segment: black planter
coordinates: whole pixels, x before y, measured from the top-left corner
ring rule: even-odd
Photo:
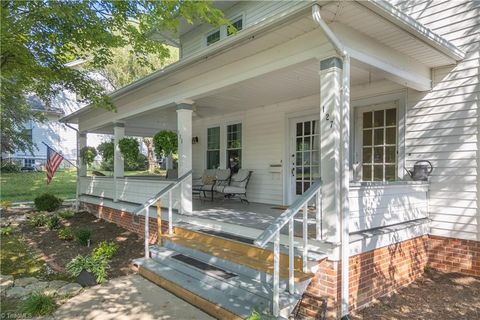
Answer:
[[[86,286],[93,286],[97,284],[96,278],[94,274],[83,269],[76,279],[79,284],[85,287]]]

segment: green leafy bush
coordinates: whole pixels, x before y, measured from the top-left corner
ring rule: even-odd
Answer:
[[[112,139],[111,141],[107,142],[103,142],[99,145],[98,145],[97,149],[102,158],[102,161],[100,166],[101,170],[109,171],[113,171],[114,148],[114,144]]]
[[[63,219],[67,220],[73,218],[75,216],[76,212],[72,210],[64,210],[66,211],[62,211],[57,214]]]
[[[52,314],[55,310],[57,306],[53,297],[44,294],[38,293],[34,293],[21,303],[19,308],[20,312],[25,314],[29,316],[44,316]]]
[[[48,219],[46,224],[48,229],[51,230],[55,230],[60,228],[61,227],[60,220],[59,216],[55,215],[51,215]]]
[[[3,161],[1,162],[0,171],[2,173],[17,173],[21,171],[21,166],[16,163],[12,161]]]
[[[4,236],[8,236],[9,235],[12,233],[13,233],[13,227],[9,226],[4,226],[6,227],[1,227],[0,230],[0,235]]]
[[[118,143],[120,151],[123,155],[126,162],[136,162],[138,158],[139,152],[139,144],[137,139],[130,137],[127,137],[120,139]]]
[[[95,158],[97,155],[97,150],[93,147],[85,146],[87,147],[83,147],[80,151],[80,154],[83,164],[89,166],[94,162]]]
[[[7,200],[0,200],[0,208],[4,210],[8,210],[12,205],[12,202]]]
[[[29,218],[29,224],[34,227],[40,227],[46,225],[49,219],[48,218],[45,214],[37,214]]]
[[[59,209],[63,202],[63,199],[57,197],[53,195],[48,193],[45,193],[39,196],[38,196],[34,199],[34,203],[37,210],[51,212],[56,210]]]
[[[83,269],[94,274],[96,278],[97,283],[103,283],[107,278],[107,272],[109,268],[109,261],[104,258],[99,258],[95,259],[91,256],[83,256],[79,255],[71,260],[66,266],[66,271],[73,276],[76,277],[80,274]]]
[[[104,258],[110,260],[115,254],[118,250],[119,246],[115,243],[113,241],[109,242],[105,241],[103,241],[93,250],[92,255],[93,258],[96,259]]]
[[[74,239],[74,234],[72,230],[73,229],[68,228],[64,228],[64,229],[59,230],[58,235],[59,240],[70,241]]]
[[[84,246],[88,246],[89,245],[89,241],[91,237],[91,230],[87,229],[78,229],[74,231],[74,235],[78,243]]]

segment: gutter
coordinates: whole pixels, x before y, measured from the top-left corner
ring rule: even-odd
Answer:
[[[257,33],[272,29],[280,26],[289,20],[305,12],[311,6],[311,2],[307,1],[302,5],[284,13],[280,17],[276,15],[262,22],[238,32],[234,37],[230,37],[209,46],[186,58],[181,59],[177,62],[170,65],[136,81],[109,94],[110,98],[115,99],[127,94],[137,89],[147,83],[161,77],[167,76],[182,69],[186,68],[198,62],[204,61],[225,51],[232,50],[243,43],[256,37]],[[93,105],[90,104],[60,119],[60,122],[69,122],[73,118],[93,108]]]
[[[465,59],[465,53],[449,41],[440,36],[413,18],[399,10],[399,9],[386,1],[382,0],[357,1],[357,3],[361,5],[380,16],[409,33],[414,37],[428,44],[437,50],[454,60],[459,61]]]
[[[312,17],[318,24],[325,34],[327,38],[331,43],[336,51],[341,57],[343,62],[342,71],[341,109],[340,128],[340,141],[341,145],[340,150],[340,164],[341,168],[340,173],[340,225],[341,245],[340,249],[341,253],[341,320],[347,320],[349,313],[349,268],[350,246],[349,223],[349,200],[348,196],[349,192],[349,160],[350,112],[350,55],[342,44],[328,26],[321,16],[320,10],[321,6],[315,3],[312,7]]]

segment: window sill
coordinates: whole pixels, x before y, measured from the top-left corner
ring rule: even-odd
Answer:
[[[371,186],[373,187],[378,186],[391,186],[412,185],[427,185],[430,183],[427,181],[419,181],[403,180],[399,180],[397,181],[390,181],[382,182],[384,181],[372,182],[352,181],[350,183],[350,187],[354,187]]]

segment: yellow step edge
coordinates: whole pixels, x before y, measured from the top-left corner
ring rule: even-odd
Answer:
[[[246,256],[241,253],[230,249],[197,242],[196,239],[192,240],[177,236],[166,237],[171,241],[178,244],[213,256],[249,267],[253,269],[268,273],[273,274],[273,261],[271,262]],[[302,269],[295,268],[294,275],[295,282],[303,282],[315,276],[311,273],[305,273],[300,270]],[[280,267],[280,277],[287,279],[288,277],[288,260],[286,267]]]
[[[246,244],[233,240],[219,237],[178,227],[174,230],[176,235],[192,240],[196,239],[200,242],[213,246],[234,250],[243,255],[263,261],[266,261],[273,264],[273,252],[270,250],[260,248],[252,245]],[[284,267],[288,267],[288,254],[280,253],[280,265]],[[302,269],[303,263],[302,259],[296,255],[294,258],[294,265],[296,269]]]
[[[139,268],[139,274],[154,283],[200,309],[210,315],[218,319],[233,320],[241,320],[242,318],[219,306],[203,298],[180,286],[141,266]]]

